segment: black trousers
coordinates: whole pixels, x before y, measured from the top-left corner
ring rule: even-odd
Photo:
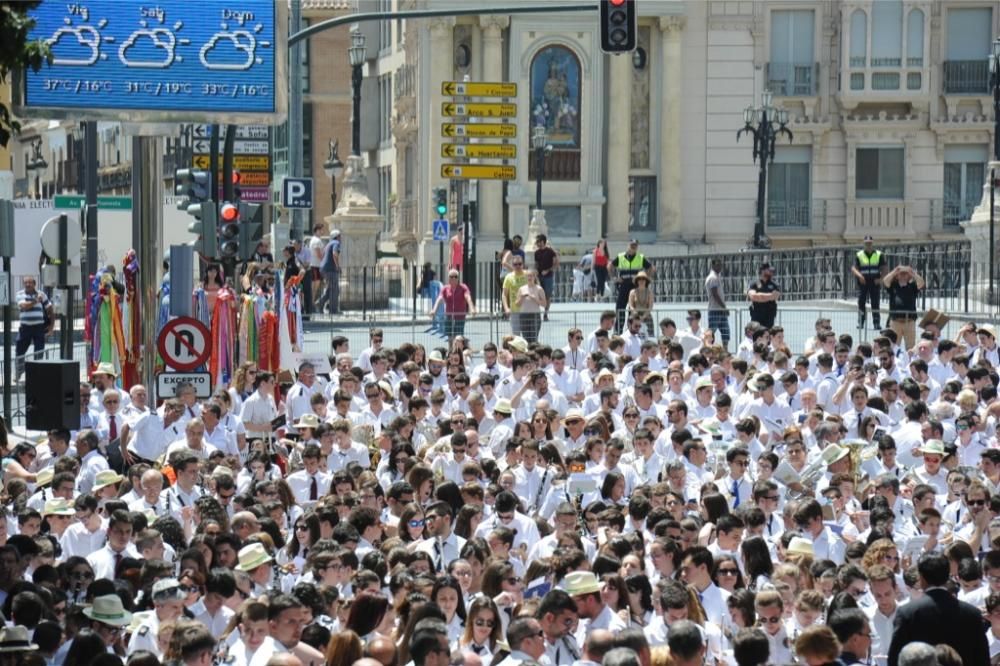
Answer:
[[[859,284],[858,303],[858,308],[860,317],[864,317],[866,310],[866,302],[870,301],[873,325],[878,327],[880,320],[879,308],[880,306],[880,288],[877,280],[866,280],[863,284]]]
[[[629,294],[634,287],[632,279],[623,279],[618,285],[617,290],[615,309],[616,313],[615,334],[621,334],[624,326]]]

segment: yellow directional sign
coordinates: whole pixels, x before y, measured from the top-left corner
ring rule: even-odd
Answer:
[[[241,171],[245,170],[250,171],[266,171],[269,167],[269,157],[265,155],[234,155],[234,168]],[[200,169],[206,169],[210,167],[210,155],[199,154],[194,156],[192,162],[194,167]],[[219,163],[221,167],[222,160],[220,156]]]
[[[517,105],[510,103],[465,103],[442,102],[442,115],[447,116],[461,116],[495,118],[511,118],[517,116]]]
[[[515,138],[517,135],[517,126],[512,124],[492,123],[471,124],[451,123],[443,123],[441,129],[441,136],[446,137],[498,138]]]
[[[441,149],[441,156],[448,158],[474,158],[497,159],[508,159],[516,157],[516,146],[513,144],[442,144]]]
[[[442,94],[452,96],[497,97],[515,97],[517,93],[517,84],[509,82],[466,82],[444,81],[442,85]]]
[[[443,164],[441,167],[441,174],[442,178],[454,179],[488,179],[511,180],[516,179],[516,169],[514,166],[496,165],[467,165]]]

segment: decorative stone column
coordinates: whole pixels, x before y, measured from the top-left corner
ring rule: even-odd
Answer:
[[[503,182],[498,180],[480,180],[478,190],[479,240],[485,243],[499,243],[503,236]],[[503,61],[502,32],[509,24],[509,17],[496,15],[480,16],[479,22],[483,32],[483,81],[498,82],[503,80]],[[493,256],[480,253],[480,260],[485,260]]]
[[[990,210],[990,174],[994,169],[1000,175],[1000,161],[990,161],[987,166],[981,202],[972,213],[970,220],[961,222],[965,235],[971,240],[972,254],[972,261],[982,267],[985,283],[985,277],[991,257],[996,258],[996,248],[990,249],[989,244]],[[1000,227],[1000,195],[995,196],[994,215],[995,224]],[[1000,243],[1000,229],[995,229],[995,242]]]
[[[661,214],[658,226],[658,240],[677,240],[681,233],[681,174],[682,168],[680,140],[681,125],[680,106],[682,92],[681,69],[681,34],[687,20],[682,16],[660,17],[659,24],[661,32],[661,56],[660,60],[663,94],[660,115],[660,158],[658,203]]]
[[[631,152],[630,148],[631,136],[631,101],[632,61],[629,55],[608,56],[609,62],[610,90],[609,99],[613,100],[615,120],[608,125],[607,160],[607,232],[609,240],[620,245],[629,237],[629,175]]]
[[[341,247],[340,262],[342,270],[341,301],[343,307],[350,307],[361,300],[362,293],[361,275],[363,267],[374,267],[377,261],[377,237],[384,224],[384,216],[380,214],[368,194],[363,157],[351,154],[347,159],[342,184],[341,196],[334,214],[324,218],[330,230],[339,229],[341,233]],[[376,304],[380,297],[388,298],[388,285],[369,282],[369,302],[374,296]]]

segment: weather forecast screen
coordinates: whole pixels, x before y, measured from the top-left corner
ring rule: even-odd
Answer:
[[[242,0],[236,3],[217,0],[164,0],[156,3],[136,0],[80,0],[76,2],[45,0],[31,13],[37,22],[31,37],[44,40],[51,46],[53,62],[39,71],[26,73],[25,106],[44,108],[137,110],[168,112],[275,113],[276,51],[276,7],[273,0]]]

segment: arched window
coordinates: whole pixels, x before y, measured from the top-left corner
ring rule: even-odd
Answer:
[[[901,66],[903,9],[902,0],[878,0],[873,3],[872,28],[872,43],[871,66],[876,67],[897,67]]]
[[[544,125],[547,131],[547,141],[555,147],[580,148],[580,111],[581,65],[576,55],[567,47],[555,45],[543,48],[534,57],[531,64],[531,126]]]

